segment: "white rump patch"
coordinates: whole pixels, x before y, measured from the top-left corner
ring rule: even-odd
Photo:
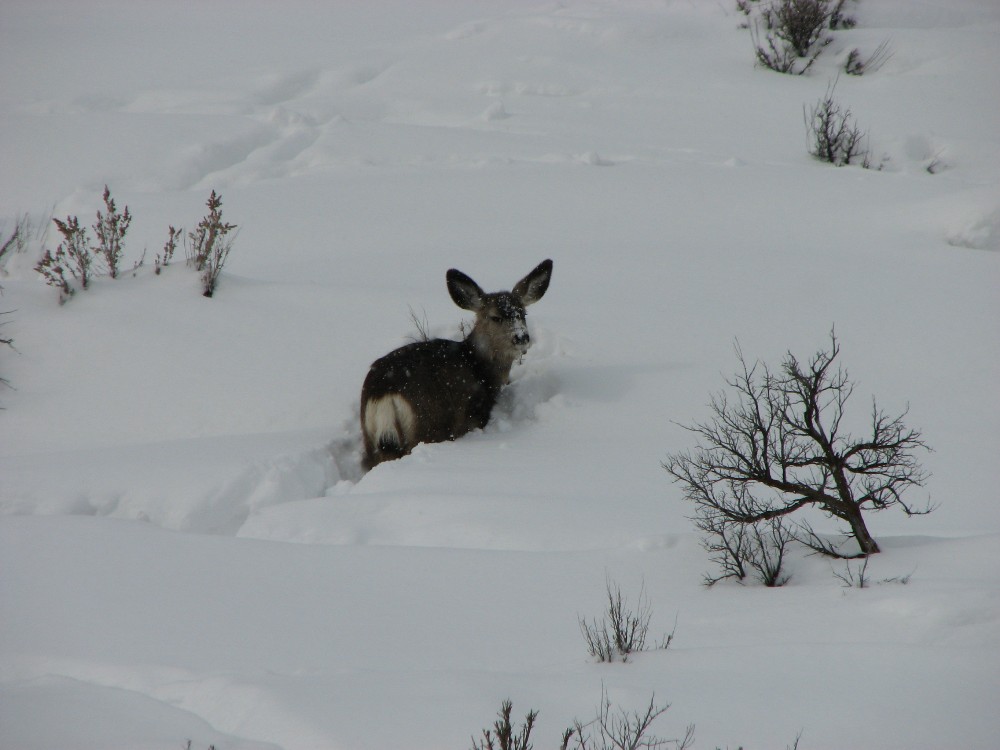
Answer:
[[[386,443],[394,444],[401,448],[412,447],[414,443],[415,425],[415,415],[409,403],[400,394],[392,394],[372,400],[366,404],[364,418],[364,430],[370,441],[376,448]]]

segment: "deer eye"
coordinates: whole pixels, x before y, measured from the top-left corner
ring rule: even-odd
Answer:
[[[491,321],[495,323],[501,323],[503,319],[499,316],[495,315],[494,316],[490,316]]]

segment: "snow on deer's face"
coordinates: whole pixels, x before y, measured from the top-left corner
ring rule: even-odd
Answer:
[[[497,358],[514,359],[525,354],[530,346],[530,337],[527,329],[525,307],[517,297],[507,291],[484,295],[484,303],[478,312],[474,332],[478,344],[482,349],[494,352]]]

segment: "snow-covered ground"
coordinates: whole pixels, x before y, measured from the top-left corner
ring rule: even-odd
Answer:
[[[654,727],[663,738],[696,724],[696,748],[734,747],[824,749],[996,748],[1000,734],[1000,496],[996,483],[1000,442],[1000,6],[993,0],[863,0],[849,5],[858,27],[838,32],[808,76],[790,77],[755,68],[750,38],[732,1],[489,0],[328,2],[4,1],[0,9],[0,221],[5,239],[26,212],[36,226],[72,214],[91,224],[105,183],[133,215],[125,263],[147,262],[121,280],[100,279],[62,306],[31,268],[56,236],[37,229],[26,251],[4,259],[0,310],[17,352],[0,346],[0,468],[0,741],[2,750],[263,749],[466,748],[508,697],[518,718],[537,708],[535,747],[553,747],[574,718],[591,718],[604,690],[616,706],[673,705]],[[775,365],[788,349],[806,358],[825,344],[834,325],[856,390],[851,406],[864,421],[871,397],[921,431],[934,450],[923,459],[936,512],[914,519],[887,512],[869,518],[884,551],[869,564],[870,588],[845,590],[834,575],[844,564],[796,553],[785,588],[700,584],[711,565],[687,516],[692,511],[659,463],[693,441],[679,425],[708,417],[706,403],[737,365],[733,347]],[[443,273],[457,266],[490,291],[508,287],[547,256],[555,260],[551,288],[528,316],[534,344],[484,430],[360,474],[357,398],[368,363],[412,336],[411,308],[439,336],[455,336],[464,314],[448,299]],[[823,165],[809,157],[802,112],[822,97],[853,47],[869,53],[887,39],[892,57],[865,77],[840,76],[835,95],[868,131],[877,170]],[[588,658],[577,620],[602,615],[608,578],[633,600],[644,587],[656,637],[677,627],[671,647],[608,666]],[[151,265],[171,225],[193,229],[213,188],[240,231],[214,299],[200,297],[197,276],[179,260],[157,276]]]

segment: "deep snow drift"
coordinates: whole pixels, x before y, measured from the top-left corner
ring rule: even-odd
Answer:
[[[863,0],[806,77],[759,70],[735,2],[648,2],[214,3],[5,2],[0,10],[0,225],[4,240],[27,212],[33,226],[26,248],[2,258],[0,312],[17,351],[1,346],[0,478],[0,748],[72,748],[409,748],[467,747],[508,697],[518,717],[538,708],[535,747],[552,747],[574,718],[590,719],[604,688],[615,705],[673,704],[654,729],[665,738],[696,724],[696,747],[785,748],[879,748],[994,747],[1000,732],[1000,499],[995,486],[1000,410],[1000,100],[995,96],[1000,10],[992,0]],[[750,358],[776,364],[788,349],[805,358],[824,345],[834,325],[856,390],[850,407],[863,428],[872,396],[926,436],[931,516],[871,515],[883,552],[869,564],[870,588],[846,590],[835,576],[845,565],[796,553],[785,588],[700,584],[710,564],[687,517],[691,511],[659,463],[693,440],[679,425],[708,417],[706,402],[735,368],[734,340]],[[545,257],[555,260],[551,288],[528,315],[533,344],[485,430],[360,473],[356,409],[367,365],[412,335],[411,308],[438,336],[456,336],[464,315],[448,298],[443,274],[457,266],[490,290],[507,288]],[[120,280],[100,279],[63,305],[31,268],[57,241],[50,216],[92,221],[105,183],[133,216],[125,263],[147,262]],[[802,112],[823,95],[853,47],[869,53],[887,39],[892,57],[864,77],[840,75],[835,95],[856,114],[880,170],[822,165],[808,156]],[[608,666],[588,658],[577,620],[601,615],[608,578],[633,600],[644,587],[657,637],[677,626],[671,647]],[[193,229],[213,188],[240,232],[214,299],[205,299],[182,258],[156,276],[151,265],[171,225]]]

